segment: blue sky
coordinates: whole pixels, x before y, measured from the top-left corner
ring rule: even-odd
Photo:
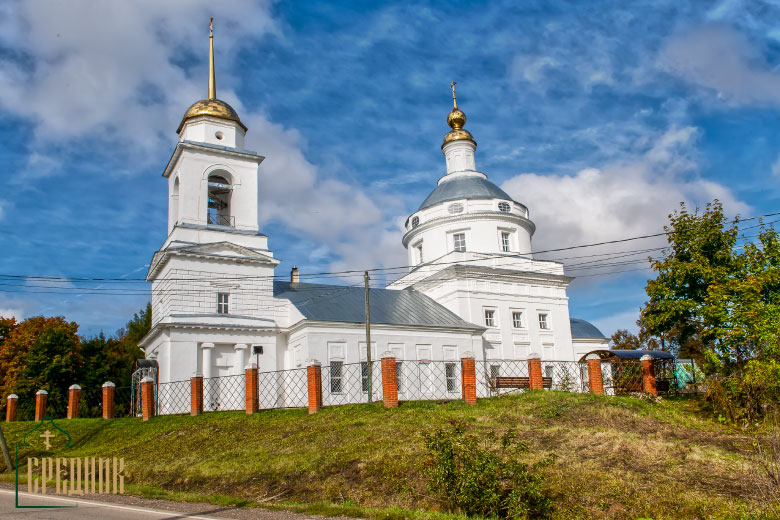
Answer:
[[[478,143],[477,166],[529,209],[537,227],[533,248],[543,250],[659,232],[680,201],[696,206],[718,197],[729,213],[747,216],[778,211],[780,168],[780,7],[777,2],[352,2],[137,1],[127,3],[12,1],[0,5],[0,151],[4,163],[0,207],[0,275],[141,278],[152,254],[166,237],[167,189],[161,172],[176,143],[175,130],[187,106],[206,95],[208,17],[214,16],[218,95],[233,105],[249,128],[246,145],[267,157],[260,169],[260,223],[281,263],[277,275],[297,264],[304,273],[405,265],[400,225],[428,194],[445,170],[440,148],[451,103],[449,83],[457,80],[459,104]],[[0,286],[0,315],[62,315],[81,324],[82,333],[113,332],[148,300],[147,293],[107,295],[102,287],[68,284],[35,290],[5,279]],[[636,264],[571,269],[577,278],[569,289],[572,315],[594,321],[609,335],[618,327],[633,328],[649,273]],[[587,249],[576,254],[612,254],[661,245],[647,241]],[[583,262],[570,252],[545,255],[571,264]]]

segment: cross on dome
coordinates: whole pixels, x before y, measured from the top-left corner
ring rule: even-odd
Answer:
[[[247,128],[241,121],[236,111],[228,104],[216,98],[216,87],[214,57],[213,34],[213,17],[210,22],[209,46],[210,44],[209,67],[208,98],[194,103],[186,112],[176,133],[181,133],[185,123],[190,119],[201,116],[209,116],[236,122],[245,132]]]
[[[453,108],[449,114],[448,113],[447,122],[452,130],[446,134],[441,148],[452,142],[459,141],[469,141],[476,146],[476,142],[471,134],[463,128],[466,122],[466,114],[458,108],[455,88],[456,82],[453,80],[450,86],[452,91],[453,103]]]

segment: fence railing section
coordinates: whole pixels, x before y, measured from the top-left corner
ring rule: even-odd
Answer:
[[[163,415],[190,413],[190,380],[185,381],[177,381],[157,384],[155,390],[156,414]],[[204,391],[204,406],[205,404],[205,389]]]
[[[242,410],[246,408],[246,402],[245,375],[235,375],[231,376],[226,376],[203,379],[203,411],[209,411]],[[187,392],[188,399],[187,410],[188,414],[190,410],[190,388],[188,385]]]
[[[258,377],[259,409],[289,408],[306,407],[308,403],[307,368],[267,372],[259,372]]]
[[[461,397],[462,390],[461,375],[461,361],[396,361],[396,368],[399,380],[398,393],[399,401],[410,400],[442,400],[457,399]]]
[[[350,363],[344,363],[332,360],[330,364],[322,367],[322,393],[324,406],[364,403],[368,403],[369,377],[369,368],[371,372],[371,394],[374,401],[382,400],[381,361],[372,361],[370,369],[368,362]]]

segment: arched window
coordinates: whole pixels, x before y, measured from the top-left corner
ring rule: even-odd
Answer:
[[[234,218],[231,214],[230,209],[230,203],[232,188],[229,182],[225,177],[213,174],[208,177],[208,208],[207,223],[226,226],[234,226]]]
[[[179,218],[179,179],[177,176],[174,183],[173,191],[171,199],[171,219],[174,225],[178,224]]]

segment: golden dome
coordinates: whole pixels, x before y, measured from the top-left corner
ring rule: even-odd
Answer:
[[[453,108],[447,118],[447,124],[453,129],[448,133],[446,134],[442,145],[442,149],[447,144],[451,142],[463,140],[472,141],[476,146],[476,142],[471,134],[463,128],[466,122],[466,114],[458,108],[454,87],[456,83],[452,82],[451,87],[453,95]]]
[[[184,115],[179,127],[176,133],[180,133],[186,121],[192,118],[203,116],[209,116],[237,122],[246,132],[247,127],[242,123],[236,111],[228,104],[223,101],[216,99],[205,99],[196,102],[190,106]]]

